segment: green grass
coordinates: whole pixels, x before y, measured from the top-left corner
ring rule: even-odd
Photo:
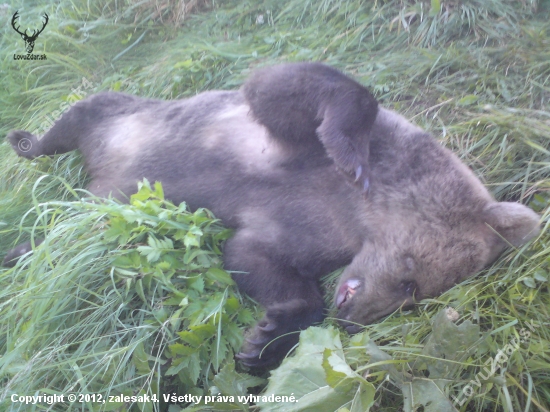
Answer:
[[[368,395],[372,384],[375,411],[438,410],[433,404],[417,408],[404,397],[403,376],[415,383],[431,369],[426,344],[440,325],[434,320],[441,309],[450,306],[459,311],[459,324],[478,324],[480,336],[457,362],[441,390],[446,398],[459,397],[463,388],[532,320],[537,326],[527,341],[511,354],[508,365],[482,384],[462,406],[455,405],[460,411],[550,411],[550,351],[549,320],[550,242],[548,231],[550,207],[550,6],[547,1],[475,0],[463,1],[333,0],[199,1],[186,11],[176,1],[64,1],[60,3],[11,1],[0,13],[0,71],[3,87],[0,93],[0,135],[14,129],[37,130],[50,114],[71,100],[71,90],[87,81],[86,95],[103,90],[117,90],[165,99],[182,98],[205,90],[237,88],[254,67],[285,61],[322,61],[342,69],[372,89],[382,102],[431,132],[475,171],[498,200],[519,200],[541,213],[544,231],[532,245],[506,253],[491,267],[435,299],[422,301],[414,311],[393,314],[352,339],[340,332],[345,362],[359,373],[349,378],[349,391],[328,391],[325,407],[335,401],[344,410],[360,410],[355,390]],[[152,276],[143,287],[144,268],[138,277],[114,271],[118,257],[148,243],[143,238],[130,246],[105,240],[104,234],[114,216],[134,209],[113,203],[80,203],[86,179],[78,153],[30,162],[18,158],[6,143],[0,145],[0,250],[6,251],[18,242],[48,233],[52,246],[14,269],[0,271],[0,407],[4,410],[44,410],[38,407],[22,407],[2,397],[14,393],[81,391],[112,393],[244,394],[261,392],[266,383],[233,369],[232,357],[242,329],[251,322],[254,306],[242,300],[233,287],[210,279],[210,311],[192,324],[182,315],[182,304],[166,304],[179,294],[191,295],[201,286],[178,278],[187,268],[177,267],[175,277]],[[13,53],[24,53],[24,43],[9,25],[14,10],[19,10],[21,28],[38,26],[43,11],[51,16],[47,27],[36,42],[34,53],[47,53],[47,61],[13,61]],[[289,358],[279,373],[317,364],[332,385],[341,381],[322,357],[307,361]],[[117,410],[147,410],[150,405],[116,405]],[[392,360],[384,359],[367,343],[371,338]],[[211,343],[206,349],[192,344],[194,334]],[[162,233],[153,225],[147,229],[152,237]],[[238,308],[215,303],[239,301]],[[73,410],[97,410],[90,404]],[[300,385],[290,382],[295,393],[301,393]],[[264,404],[262,410],[275,409],[275,405]],[[67,406],[57,405],[53,410],[67,410]],[[301,346],[313,343],[305,336]],[[327,298],[332,296],[329,278]],[[148,261],[145,248],[140,258]]]

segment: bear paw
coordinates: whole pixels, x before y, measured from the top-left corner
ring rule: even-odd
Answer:
[[[345,169],[341,167],[336,166],[337,171],[345,176],[351,185],[360,189],[363,194],[366,195],[369,193],[370,186],[370,182],[369,177],[370,171],[369,166],[356,163],[356,165]]]
[[[30,159],[36,158],[38,151],[38,140],[35,136],[28,132],[24,131],[11,131],[7,137],[12,147],[18,155]]]
[[[353,140],[359,140],[346,135],[339,131],[329,130],[323,130],[324,124],[322,124],[318,131],[326,151],[329,156],[334,162],[338,170],[339,170],[353,181],[353,184],[359,187],[363,193],[367,193],[369,189],[369,179],[370,169],[368,163],[369,144],[368,139],[364,138],[360,145]]]
[[[248,367],[255,368],[267,367],[279,361],[292,347],[298,340],[298,333],[294,333],[290,335],[281,336],[288,331],[279,324],[266,316],[257,324],[249,335],[245,338],[245,342],[240,353],[235,356],[240,360],[242,364]]]
[[[268,307],[265,315],[252,330],[246,338],[240,353],[236,357],[246,366],[254,368],[267,367],[280,361],[292,348],[298,342],[299,331],[305,329],[314,323],[320,322],[323,318],[321,306],[312,305],[303,299],[295,299],[282,303],[274,304]]]

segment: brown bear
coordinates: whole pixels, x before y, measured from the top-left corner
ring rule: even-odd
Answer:
[[[137,189],[136,182],[145,179],[162,182],[166,198],[176,203],[186,201],[191,208],[208,207],[229,227],[236,229],[224,248],[224,263],[242,290],[265,306],[266,313],[249,335],[239,357],[248,366],[262,366],[278,361],[297,340],[296,332],[324,319],[324,304],[318,282],[322,276],[348,264],[338,284],[335,300],[340,320],[351,332],[421,298],[437,295],[490,264],[508,246],[519,247],[539,233],[539,216],[521,204],[495,201],[475,175],[451,152],[441,146],[432,136],[394,112],[380,106],[366,88],[335,69],[319,63],[295,63],[265,68],[254,72],[239,91],[209,91],[184,100],[162,101],[109,92],[97,94],[76,103],[42,138],[23,131],[11,131],[7,137],[17,154],[27,158],[64,153],[78,148],[82,152],[91,181],[88,189],[97,196],[113,196],[123,201]],[[14,264],[18,256],[30,249],[29,244],[20,246],[7,254],[5,264]]]

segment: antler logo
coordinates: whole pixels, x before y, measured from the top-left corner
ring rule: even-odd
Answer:
[[[44,13],[43,17],[45,20],[41,29],[37,30],[33,30],[32,35],[28,35],[26,30],[23,32],[19,31],[19,26],[16,27],[16,21],[19,16],[17,10],[12,18],[11,24],[13,28],[17,33],[21,35],[21,36],[25,42],[26,48],[27,53],[29,54],[33,52],[35,42],[38,36],[44,30],[49,20],[48,14]]]

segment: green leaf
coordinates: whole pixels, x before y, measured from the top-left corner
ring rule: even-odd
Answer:
[[[330,327],[326,329],[315,327],[311,327],[300,333],[300,342],[295,355],[285,359],[279,368],[271,372],[268,385],[263,395],[293,396],[299,401],[295,403],[287,402],[274,403],[268,402],[259,402],[262,411],[313,411],[329,410],[334,411],[350,402],[355,395],[355,391],[346,394],[337,391],[328,384],[323,366],[323,357],[327,348],[337,357],[344,359],[339,333],[336,329]]]
[[[457,410],[439,386],[431,379],[415,378],[410,382],[403,383],[402,389],[404,400],[404,412],[412,412],[417,411],[422,405],[424,412],[457,412]]]
[[[231,277],[228,272],[219,268],[211,268],[205,273],[208,278],[223,284],[226,285],[233,285],[234,283],[233,279]]]
[[[361,382],[357,390],[353,399],[350,412],[364,412],[369,411],[373,404],[375,399],[376,389],[372,383],[368,382]]]
[[[203,341],[199,336],[191,331],[182,331],[177,333],[179,334],[181,340],[187,343],[193,347],[197,347],[201,345]]]
[[[329,348],[325,348],[323,355],[323,360],[322,365],[326,376],[326,380],[330,387],[336,389],[337,391],[346,393],[350,391],[356,375],[346,362],[337,355]]]
[[[132,354],[132,360],[138,371],[139,372],[144,375],[149,374],[151,370],[150,369],[148,361],[148,356],[144,349],[143,342],[139,342],[136,346]]]
[[[471,94],[469,94],[460,99],[457,103],[458,106],[469,106],[474,104],[478,101],[479,97],[475,95]]]
[[[425,356],[430,378],[451,378],[461,366],[457,363],[466,359],[476,350],[475,344],[480,340],[480,327],[468,320],[457,326],[455,323],[450,320],[446,309],[442,309],[434,318],[432,327],[432,331],[427,340],[422,353]]]
[[[237,373],[235,370],[235,362],[229,362],[223,367],[213,380],[214,385],[219,389],[222,394],[234,396],[246,396],[249,388],[264,385],[266,381],[265,379],[257,377],[244,373]]]
[[[525,285],[530,288],[536,288],[536,284],[535,280],[531,277],[524,277],[522,280]]]
[[[207,324],[204,324],[193,326],[189,328],[192,332],[194,334],[203,342],[212,337],[216,335],[217,330],[216,330],[215,326],[209,323],[205,323]]]
[[[189,358],[188,357],[189,361],[188,367],[186,371],[189,378],[194,385],[196,384],[201,372],[201,359],[199,353],[194,353]]]
[[[436,16],[440,13],[441,9],[441,5],[439,0],[431,0],[431,6],[429,14],[431,18],[432,17]]]
[[[155,181],[154,186],[154,196],[160,199],[164,199],[164,193],[163,188],[161,182],[157,181]]]
[[[184,345],[180,343],[176,343],[176,344],[169,345],[169,349],[173,356],[174,355],[181,355],[186,356],[196,351],[196,349],[186,345]]]
[[[131,228],[124,219],[117,218],[113,218],[109,223],[109,228],[105,231],[103,235],[105,239],[110,242],[113,241],[117,241],[120,237],[120,243],[125,244],[129,237],[129,232]]]
[[[121,81],[116,81],[118,82],[115,82],[111,88],[111,90],[116,92],[120,91],[120,90],[122,83]]]
[[[548,271],[545,270],[541,268],[538,268],[535,272],[534,274],[534,278],[539,281],[541,282],[545,282],[548,281],[549,276]]]
[[[148,262],[153,262],[157,261],[160,257],[161,255],[161,251],[155,248],[148,246],[139,246],[137,249],[142,255],[146,257]]]
[[[242,308],[244,309],[240,310],[237,316],[237,321],[245,325],[250,325],[255,320],[254,315],[251,310],[250,310],[246,308]]]
[[[193,60],[191,59],[186,59],[188,60],[178,62],[174,65],[174,69],[178,69],[182,68],[186,69],[192,66],[193,62]]]
[[[370,340],[367,346],[367,352],[370,356],[370,360],[369,364],[377,364],[376,368],[387,371],[394,382],[398,386],[402,384],[403,380],[403,374],[397,370],[395,366],[395,362],[391,356],[379,349],[373,340]]]
[[[125,255],[121,255],[116,257],[116,258],[113,262],[113,266],[115,266],[119,268],[138,268],[141,266],[140,261],[139,255],[135,252],[133,252]]]
[[[202,293],[204,290],[205,285],[204,280],[202,277],[194,277],[187,280],[188,287],[196,290]]]
[[[197,354],[194,352],[187,357],[174,359],[174,360],[171,365],[165,373],[168,376],[173,376],[178,374],[183,370],[187,368],[191,359],[191,355]]]
[[[224,335],[234,352],[235,352],[241,347],[243,339],[243,332],[239,326],[232,322],[230,322],[226,325],[224,325]]]

